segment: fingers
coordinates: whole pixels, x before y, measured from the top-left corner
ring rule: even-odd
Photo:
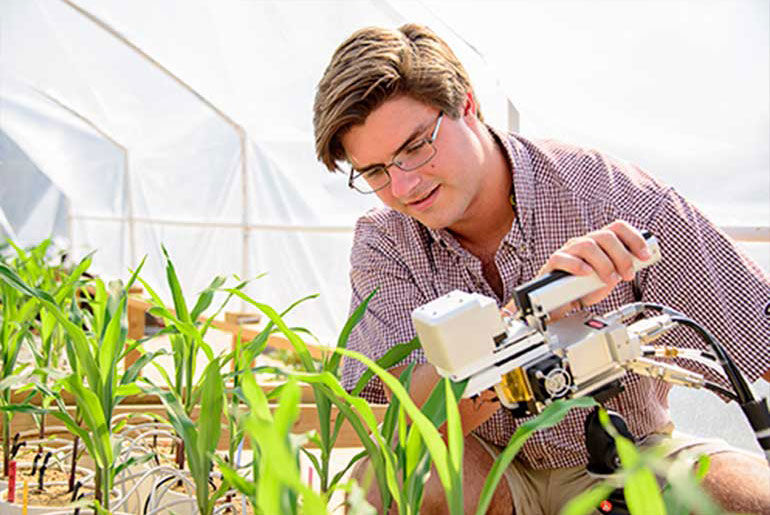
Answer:
[[[580,299],[585,306],[596,304],[605,298],[616,285],[623,280],[630,281],[634,279],[633,257],[644,261],[651,257],[645,240],[640,232],[626,222],[618,220],[601,229],[570,240],[560,249],[553,253],[540,271],[539,276],[554,270],[562,270],[575,275],[588,275],[594,271],[607,286]]]
[[[502,316],[510,318],[514,318],[518,310],[514,299],[512,299],[500,310]]]
[[[618,220],[608,225],[605,229],[615,234],[629,252],[642,261],[648,260],[651,256],[647,243],[640,231],[635,228],[623,220]]]

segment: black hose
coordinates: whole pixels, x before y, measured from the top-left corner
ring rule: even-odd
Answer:
[[[708,330],[701,325],[677,311],[662,305],[653,303],[644,303],[644,307],[670,315],[673,322],[691,328],[704,340],[710,345],[714,352],[715,358],[722,366],[736,395],[728,395],[727,390],[711,382],[705,382],[705,387],[737,401],[753,429],[758,443],[765,453],[766,460],[770,463],[770,410],[765,399],[756,400],[751,389],[740,371],[724,348]]]

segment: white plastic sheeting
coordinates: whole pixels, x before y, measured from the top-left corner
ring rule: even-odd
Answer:
[[[349,192],[342,176],[328,173],[315,161],[311,117],[315,86],[334,49],[351,31],[366,25],[396,26],[407,21],[426,22],[447,39],[470,71],[487,119],[497,127],[509,126],[509,109],[497,83],[499,79],[521,114],[521,131],[528,136],[553,137],[598,148],[639,164],[682,191],[721,224],[767,226],[770,222],[770,114],[767,92],[770,85],[769,11],[762,0],[714,1],[675,0],[464,2],[391,0],[287,1],[249,0],[1,0],[0,5],[0,233],[30,244],[50,234],[70,238],[76,257],[97,248],[94,269],[107,276],[123,276],[147,254],[143,276],[163,291],[161,243],[169,249],[188,295],[200,290],[215,274],[268,275],[252,283],[249,294],[280,309],[306,294],[321,293],[321,298],[304,304],[291,319],[330,341],[345,319],[348,301],[348,252],[354,219],[376,200]],[[763,266],[770,266],[770,244],[757,242],[750,250]],[[487,57],[481,60],[465,38]]]
[[[416,17],[444,34],[473,72],[483,103],[499,106],[496,125],[506,126],[506,102],[478,55],[418,4],[377,1],[333,2],[228,1],[4,0],[0,6],[0,212],[0,230],[26,244],[54,233],[70,239],[75,257],[96,249],[94,269],[103,275],[124,277],[147,254],[142,276],[161,291],[165,289],[161,244],[169,250],[188,296],[202,289],[216,273],[251,277],[268,271],[246,291],[256,299],[281,309],[307,294],[318,293],[322,296],[299,307],[292,319],[329,342],[344,322],[349,300],[348,255],[355,218],[376,200],[348,192],[343,176],[329,174],[315,160],[311,119],[315,86],[335,47],[354,30],[366,25],[396,26]]]

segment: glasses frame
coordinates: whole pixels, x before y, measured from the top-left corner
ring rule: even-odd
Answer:
[[[437,117],[434,128],[430,136],[414,143],[411,147],[417,144],[427,144],[432,151],[429,157],[418,164],[408,167],[404,167],[397,162],[398,155],[405,149],[400,150],[389,163],[372,167],[363,173],[357,172],[351,165],[348,182],[348,187],[362,194],[368,194],[375,193],[389,186],[391,182],[391,176],[388,169],[392,166],[395,166],[401,170],[407,172],[413,171],[423,166],[432,160],[438,152],[434,145],[444,114],[441,110]],[[355,186],[355,181],[365,176],[364,175],[381,168],[387,176],[387,182],[378,188],[364,191]]]

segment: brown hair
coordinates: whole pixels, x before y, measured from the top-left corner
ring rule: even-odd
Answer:
[[[447,44],[427,27],[408,23],[397,30],[371,27],[358,30],[337,48],[319,83],[314,104],[314,127],[317,158],[331,171],[337,170],[337,162],[347,159],[339,138],[353,125],[362,124],[368,115],[386,101],[400,95],[405,95],[440,109],[453,118],[458,118],[465,96],[469,91],[474,96],[479,120],[481,116],[467,72]]]

